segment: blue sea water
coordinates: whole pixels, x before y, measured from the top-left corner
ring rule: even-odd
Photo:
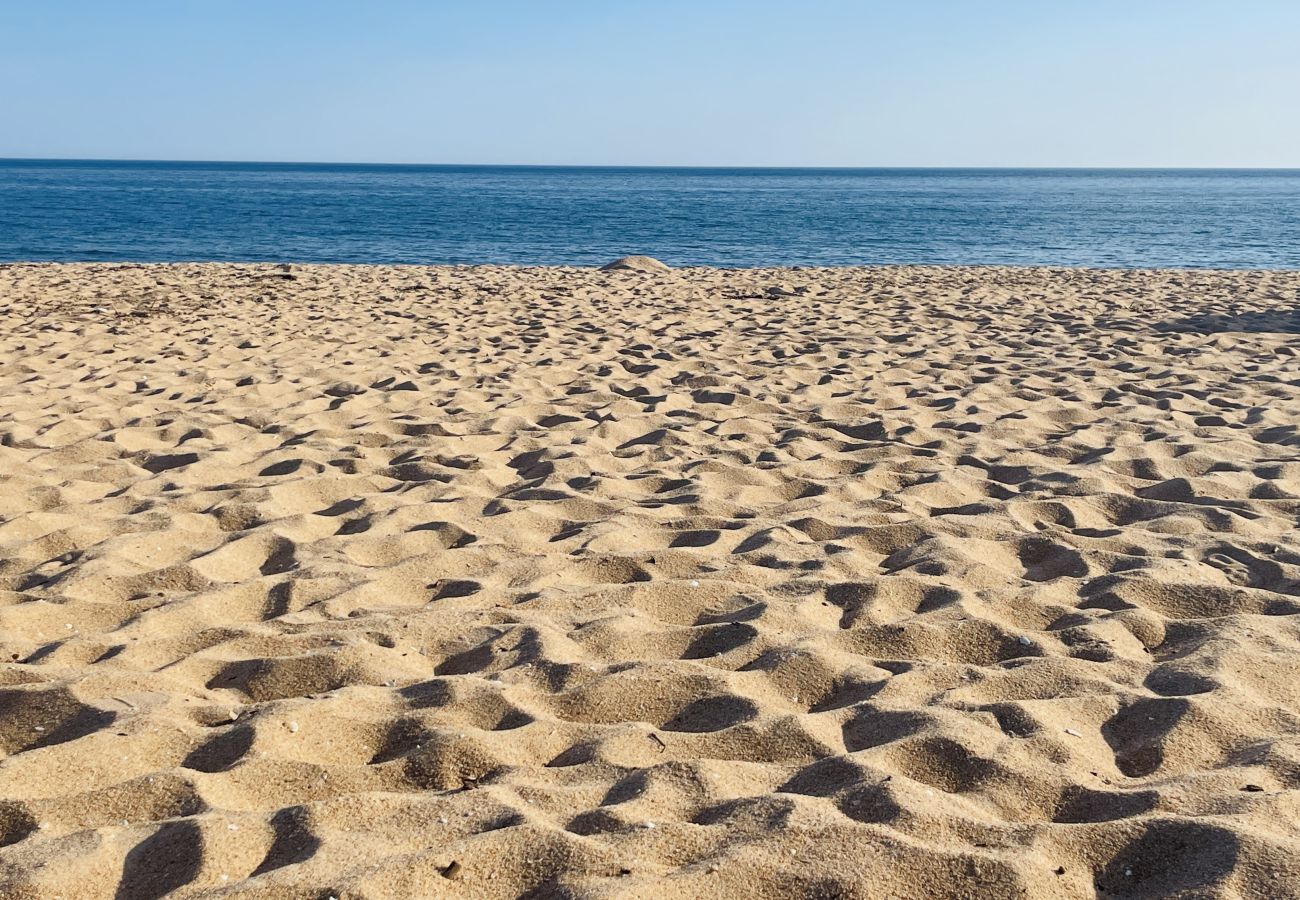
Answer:
[[[675,265],[1008,264],[1141,267],[1300,268],[1300,170],[792,169],[679,169],[0,160],[0,261],[292,261],[379,263],[599,264],[628,253],[648,253]]]

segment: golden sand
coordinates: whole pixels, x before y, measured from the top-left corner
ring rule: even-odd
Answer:
[[[916,268],[640,272],[557,269],[187,265],[16,265],[0,267],[0,890],[2,898],[773,897],[1298,897],[1300,892],[1300,274]]]

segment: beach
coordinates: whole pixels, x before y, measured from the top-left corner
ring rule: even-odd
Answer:
[[[1300,272],[944,267],[611,271],[583,268],[78,263],[0,265],[0,898],[271,898],[1288,897],[1300,891]]]

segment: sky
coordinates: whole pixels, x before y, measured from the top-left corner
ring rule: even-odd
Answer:
[[[513,164],[788,166],[1300,166],[1300,3],[1295,0],[894,0],[603,0],[369,0],[123,0],[0,0],[0,157]]]

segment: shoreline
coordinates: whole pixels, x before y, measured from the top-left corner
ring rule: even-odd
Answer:
[[[963,263],[879,263],[843,265],[782,265],[725,267],[708,265],[672,265],[667,273],[639,273],[653,278],[676,274],[762,275],[778,273],[820,273],[845,274],[889,271],[922,273],[937,271],[984,273],[997,272],[1058,274],[1093,273],[1104,275],[1177,274],[1198,275],[1263,275],[1300,276],[1300,268],[1140,266],[1127,267],[1050,264],[1025,265],[994,263],[975,264]],[[602,264],[497,263],[493,262],[452,263],[322,262],[291,260],[255,260],[233,261],[210,260],[157,261],[115,260],[0,260],[0,269],[13,268],[64,267],[92,270],[96,267],[181,269],[188,268],[227,268],[234,269],[290,266],[305,269],[377,269],[449,271],[501,270],[508,272],[552,272],[572,274],[601,273]]]

